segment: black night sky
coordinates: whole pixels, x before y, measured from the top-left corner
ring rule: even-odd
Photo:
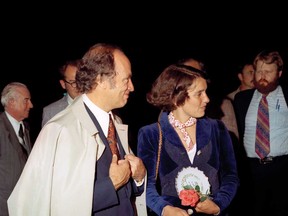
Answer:
[[[1,74],[0,85],[1,91],[8,82],[19,81],[27,84],[31,92],[34,107],[31,111],[29,119],[32,130],[32,137],[36,137],[40,129],[42,110],[44,106],[62,97],[63,93],[57,78],[58,72],[58,67],[68,59],[80,58],[91,45],[100,42],[114,43],[120,46],[131,60],[135,91],[131,94],[127,105],[119,111],[124,122],[128,124],[133,136],[136,136],[140,126],[154,122],[157,118],[158,111],[145,102],[145,94],[150,88],[153,81],[165,67],[181,58],[190,56],[201,59],[205,63],[207,71],[212,81],[209,87],[209,93],[210,99],[217,98],[235,89],[239,84],[236,75],[236,66],[246,59],[250,59],[263,49],[271,49],[278,50],[284,59],[284,76],[282,81],[287,83],[288,47],[287,37],[285,33],[288,23],[283,14],[279,11],[276,15],[270,14],[266,17],[256,15],[252,9],[241,8],[239,13],[231,10],[224,14],[219,11],[210,14],[205,10],[198,15],[194,11],[179,7],[161,11],[147,7],[137,10],[118,11],[109,7],[93,7],[89,11],[77,5],[73,9],[63,8],[56,9],[42,8],[42,10],[20,11],[22,6],[18,5],[18,9],[13,9],[9,15],[1,20]],[[107,14],[98,14],[107,10]]]

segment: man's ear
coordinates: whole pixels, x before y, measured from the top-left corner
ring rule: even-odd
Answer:
[[[100,75],[99,74],[96,78],[96,80],[97,86],[102,87],[100,88],[106,89],[108,84],[107,79],[103,79],[102,77],[102,80]]]
[[[66,89],[66,86],[64,80],[59,80],[59,82],[62,88],[65,89]]]
[[[237,76],[238,74],[238,78],[242,83],[243,77],[242,73],[238,73]]]

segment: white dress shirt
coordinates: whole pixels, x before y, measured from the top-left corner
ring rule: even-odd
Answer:
[[[270,152],[267,156],[279,156],[288,154],[288,110],[287,106],[281,86],[278,86],[274,91],[269,93],[266,98],[267,98],[269,111],[270,137]],[[255,158],[259,158],[255,151],[256,125],[257,119],[257,115],[259,103],[262,97],[262,95],[259,91],[255,90],[254,94],[250,103],[246,116],[245,121],[244,142],[244,146],[246,150],[248,157]]]

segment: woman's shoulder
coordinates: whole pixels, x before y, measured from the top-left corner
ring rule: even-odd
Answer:
[[[202,122],[202,124],[209,125],[212,127],[215,127],[219,129],[225,129],[225,125],[224,124],[221,120],[212,118],[205,116],[207,117],[204,117],[198,120],[200,122]]]
[[[147,125],[142,126],[139,130],[139,131],[152,132],[153,132],[157,129],[158,130],[157,122],[152,123]]]

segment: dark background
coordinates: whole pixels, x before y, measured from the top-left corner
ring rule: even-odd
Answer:
[[[283,7],[277,3],[271,4],[264,8],[258,6],[254,8],[250,5],[207,5],[197,6],[191,1],[189,5],[183,4],[163,5],[163,8],[155,8],[155,5],[144,5],[139,2],[138,6],[131,5],[123,8],[110,2],[110,5],[103,6],[96,3],[92,5],[76,4],[63,6],[55,5],[36,5],[18,4],[2,9],[7,15],[1,15],[1,70],[0,89],[13,80],[26,83],[31,92],[34,107],[31,111],[29,119],[32,130],[32,136],[34,140],[40,129],[42,110],[44,106],[62,97],[63,92],[58,80],[58,67],[69,59],[81,58],[88,48],[94,44],[100,42],[114,43],[120,46],[131,60],[133,75],[132,80],[136,90],[131,94],[127,105],[119,111],[124,122],[129,124],[133,142],[140,126],[156,121],[159,111],[146,103],[145,95],[154,80],[166,66],[182,58],[189,56],[200,59],[205,63],[207,71],[212,81],[207,91],[213,104],[220,98],[238,87],[239,83],[236,76],[238,64],[247,59],[252,59],[258,53],[264,49],[271,49],[278,50],[284,59],[284,74],[282,81],[287,85],[288,46],[286,33],[288,24]]]

